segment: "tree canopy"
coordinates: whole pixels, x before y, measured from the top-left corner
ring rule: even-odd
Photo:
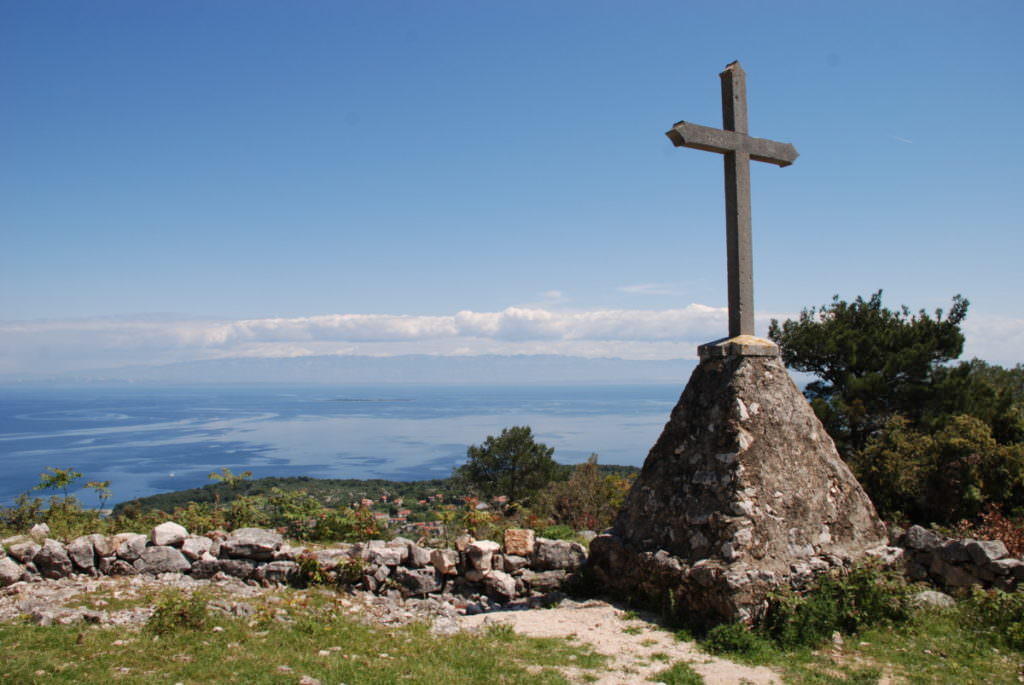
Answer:
[[[896,311],[883,307],[881,290],[868,297],[847,302],[835,297],[830,305],[803,310],[798,320],[772,321],[768,335],[779,345],[787,367],[817,376],[804,390],[813,408],[883,516],[906,517],[918,523],[947,523],[976,516],[989,507],[1024,514],[1024,366],[1007,369],[978,360],[949,365],[961,354],[964,337],[959,327],[967,313],[968,301],[957,294],[948,313],[913,313],[905,306]]]
[[[554,478],[558,470],[558,466],[552,457],[555,450],[535,441],[529,426],[515,426],[503,429],[499,437],[488,436],[481,445],[470,446],[467,451],[467,462],[454,470],[453,475],[476,494],[488,497],[504,495],[512,502],[522,503],[541,490]]]

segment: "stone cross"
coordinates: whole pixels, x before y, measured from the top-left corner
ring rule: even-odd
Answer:
[[[729,326],[729,337],[754,336],[750,186],[749,160],[767,162],[783,167],[790,165],[799,156],[793,145],[749,136],[748,131],[745,73],[738,61],[730,64],[720,73],[723,111],[723,129],[716,129],[685,122],[676,123],[666,134],[676,147],[687,147],[724,154]]]

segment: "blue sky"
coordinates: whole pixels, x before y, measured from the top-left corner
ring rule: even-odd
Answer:
[[[1024,52],[1019,49],[1022,2],[438,2],[49,2],[5,0],[0,15],[0,372],[15,373],[234,356],[427,353],[452,354],[542,352],[635,358],[693,357],[696,344],[725,335],[725,276],[721,160],[716,154],[674,148],[663,133],[677,120],[720,126],[719,70],[738,58],[747,70],[751,134],[794,143],[802,156],[791,168],[752,165],[756,297],[759,325],[810,306],[884,289],[886,303],[933,310],[960,292],[970,300],[967,354],[1010,365],[1024,361],[1022,275]]]

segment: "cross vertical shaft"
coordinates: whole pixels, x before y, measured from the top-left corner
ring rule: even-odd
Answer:
[[[720,153],[724,159],[729,327],[729,338],[754,335],[753,279],[752,274],[752,227],[750,193],[750,161],[768,162],[782,167],[789,166],[799,156],[792,144],[751,137],[748,133],[745,73],[738,62],[732,62],[720,73],[723,115],[723,129],[716,129],[682,121],[675,124],[666,134],[675,146]]]
[[[727,258],[727,279],[729,322],[729,338],[744,335],[754,336],[754,318],[752,264],[752,227],[750,193],[750,153],[743,148],[724,153],[724,162]],[[743,134],[748,134],[745,73],[737,61],[720,73],[723,113],[723,129]]]

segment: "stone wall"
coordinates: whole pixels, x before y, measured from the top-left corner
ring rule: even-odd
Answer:
[[[1024,577],[1024,561],[1010,557],[1004,542],[997,540],[987,541],[972,539],[957,539],[944,537],[933,531],[919,526],[912,526],[903,533],[898,532],[894,537],[902,552],[902,563],[909,580],[925,581],[950,590],[972,586],[993,587],[1006,591],[1015,591]]]
[[[195,536],[176,523],[168,522],[155,527],[149,534],[83,535],[66,544],[49,537],[45,526],[36,526],[31,534],[2,540],[4,552],[0,556],[0,587],[23,581],[63,578],[77,573],[92,576],[180,573],[201,579],[232,577],[262,584],[291,584],[302,582],[304,573],[316,572],[324,582],[335,582],[379,594],[399,593],[405,598],[444,593],[483,597],[502,605],[518,600],[537,606],[556,600],[584,563],[587,554],[580,543],[536,538],[530,530],[507,530],[504,546],[492,541],[460,537],[455,549],[431,549],[404,538],[310,548],[290,546],[277,531],[253,528]]]

